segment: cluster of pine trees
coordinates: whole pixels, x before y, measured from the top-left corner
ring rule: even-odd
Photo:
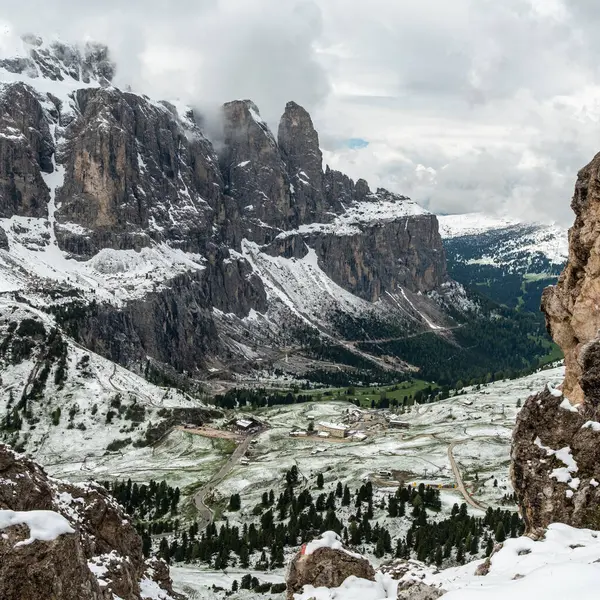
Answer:
[[[155,521],[168,515],[172,517],[178,514],[178,510],[180,499],[180,491],[178,487],[173,488],[164,481],[159,482],[152,480],[147,484],[136,484],[129,479],[125,481],[118,480],[111,482],[106,481],[102,484],[120,504],[124,506],[127,513],[138,521]]]
[[[168,562],[202,562],[216,569],[223,569],[231,565],[262,570],[284,566],[284,549],[293,549],[329,530],[337,532],[348,546],[358,548],[361,552],[370,551],[379,557],[417,558],[427,563],[441,565],[444,561],[464,563],[467,552],[474,556],[491,553],[495,541],[503,541],[507,536],[515,537],[523,532],[523,523],[516,513],[489,509],[484,519],[468,516],[466,504],[455,505],[449,518],[438,522],[430,519],[427,510],[438,512],[441,508],[440,490],[431,486],[399,486],[395,493],[382,497],[375,497],[371,481],[352,491],[338,480],[329,492],[324,492],[324,476],[318,473],[315,489],[299,488],[300,476],[295,466],[285,474],[283,490],[277,495],[272,489],[263,493],[261,501],[252,511],[258,522],[246,523],[240,528],[226,521],[219,527],[211,522],[202,533],[195,524],[185,531],[161,538],[157,554]],[[407,534],[394,540],[385,524],[396,518],[412,519]],[[229,500],[229,507],[239,511],[242,499],[235,493]]]
[[[465,564],[467,552],[473,558],[478,557],[483,549],[488,557],[494,548],[494,542],[502,542],[508,537],[516,537],[523,534],[524,524],[517,513],[489,508],[484,519],[467,515],[467,506],[463,503],[460,507],[455,503],[450,518],[436,522],[429,522],[425,511],[419,511],[405,537],[397,541],[395,556],[399,558],[415,558],[428,564],[442,565],[446,559],[453,559],[460,564]]]

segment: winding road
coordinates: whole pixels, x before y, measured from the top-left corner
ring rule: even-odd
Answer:
[[[486,507],[474,500],[468,492],[465,486],[453,453],[454,446],[462,442],[460,441],[454,441],[448,447],[448,456],[455,479],[459,490],[469,505],[476,509],[485,511]]]
[[[240,443],[224,465],[221,468],[208,482],[198,490],[194,496],[194,502],[198,512],[198,526],[202,529],[212,522],[213,516],[213,511],[206,505],[205,501],[206,497],[213,489],[217,485],[226,477],[243,456],[248,448],[251,442],[260,432],[258,432],[248,436]]]

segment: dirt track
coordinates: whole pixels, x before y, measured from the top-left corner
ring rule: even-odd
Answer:
[[[188,433],[205,437],[210,438],[238,440],[243,441],[244,437],[233,432],[206,427],[191,428],[187,428],[183,426],[177,426],[175,429]]]
[[[194,500],[199,516],[197,521],[201,530],[213,520],[213,511],[206,505],[205,500],[210,491],[225,478],[245,453],[251,442],[259,433],[255,433],[248,436],[241,442],[227,461],[221,468],[194,496]]]
[[[465,486],[457,464],[453,455],[453,447],[460,442],[452,442],[448,447],[448,456],[454,476],[456,480],[458,488],[468,504],[474,508],[485,511],[486,507],[474,500],[468,492]]]

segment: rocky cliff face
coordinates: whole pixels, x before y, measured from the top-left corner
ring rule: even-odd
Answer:
[[[589,343],[598,339],[600,328],[600,314],[597,308],[600,295],[600,252],[598,242],[600,238],[600,153],[585,167],[579,173],[571,206],[576,215],[575,222],[569,233],[569,254],[567,264],[556,287],[546,289],[542,301],[542,309],[546,316],[547,327],[553,338],[562,349],[565,355],[566,373],[563,391],[573,405],[578,405],[586,399],[581,383],[583,372],[582,352]]]
[[[53,169],[52,157],[55,150],[45,112],[34,90],[22,83],[17,83],[0,90],[0,217],[11,217],[15,215],[30,217],[47,217],[47,205],[49,201],[49,192],[41,173],[51,173]]]
[[[44,305],[48,291],[59,282],[83,293],[89,309],[61,310],[69,319],[76,313],[79,341],[123,364],[140,369],[148,359],[166,363],[177,370],[201,374],[213,360],[225,362],[259,354],[248,346],[248,339],[277,340],[299,317],[297,294],[276,273],[280,270],[294,272],[296,260],[316,260],[316,277],[328,293],[315,312],[332,312],[339,295],[335,286],[369,303],[381,301],[389,304],[386,315],[405,303],[402,290],[426,293],[439,290],[448,279],[436,219],[406,198],[381,190],[372,193],[369,186],[323,166],[318,134],[306,109],[289,101],[281,118],[276,139],[251,100],[235,101],[223,106],[223,137],[215,148],[204,135],[192,111],[108,86],[115,70],[105,46],[90,45],[80,48],[30,37],[25,39],[23,56],[0,61],[0,163],[0,246],[7,252],[1,265],[18,290],[28,289],[32,281],[44,281]],[[268,281],[243,249],[254,243],[253,251],[278,259],[266,264]],[[304,315],[304,322],[319,336],[324,324]],[[264,320],[259,328],[256,314]]]
[[[513,438],[512,469],[513,484],[529,531],[538,531],[554,521],[600,530],[600,449],[600,320],[598,308],[600,293],[600,257],[599,253],[600,227],[600,154],[579,172],[572,204],[576,218],[569,234],[569,259],[557,285],[545,290],[542,300],[548,330],[564,352],[566,372],[562,390],[548,390],[530,398],[519,415]]]
[[[41,598],[59,598],[63,600],[112,600],[117,597],[127,600],[140,600],[147,597],[150,590],[166,600],[174,598],[166,564],[155,561],[144,561],[141,539],[119,505],[113,500],[101,486],[87,484],[79,486],[49,478],[38,465],[0,444],[0,521],[3,527],[0,539],[0,595],[4,600],[37,600]],[[52,521],[57,519],[67,524],[60,533],[37,537],[31,527],[23,524],[7,525],[9,519],[16,523],[28,522],[38,516],[40,526],[45,527]],[[51,513],[38,513],[34,511],[51,511]]]

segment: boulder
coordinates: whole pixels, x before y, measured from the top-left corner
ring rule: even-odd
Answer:
[[[339,537],[332,532],[326,532],[323,536],[322,540],[304,545],[291,563],[287,578],[287,600],[293,600],[294,594],[300,593],[305,585],[311,585],[315,587],[325,587],[332,588],[339,587],[348,577],[353,576],[371,581],[375,581],[375,571],[369,562],[364,558],[342,547]]]

